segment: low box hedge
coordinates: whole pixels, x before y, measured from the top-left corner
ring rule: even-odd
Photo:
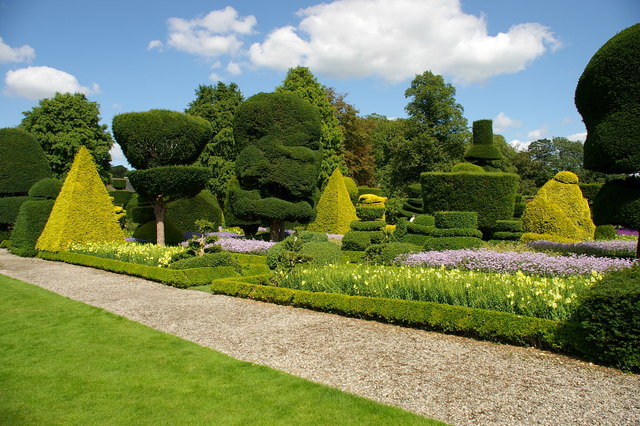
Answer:
[[[212,293],[222,294],[267,302],[316,310],[343,315],[453,334],[485,340],[523,346],[528,346],[568,353],[575,353],[576,343],[573,336],[579,335],[575,325],[563,322],[479,309],[425,302],[357,296],[297,290],[259,284],[268,280],[268,276],[257,277],[225,278],[214,280],[211,285]]]
[[[68,252],[39,252],[38,257],[42,259],[60,261],[73,264],[92,267],[112,272],[135,276],[155,281],[178,288],[185,288],[210,284],[212,280],[227,277],[240,276],[233,267],[198,268],[179,270],[169,269],[152,266],[142,265],[88,255]]]

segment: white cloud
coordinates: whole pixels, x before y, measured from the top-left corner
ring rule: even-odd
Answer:
[[[518,151],[526,151],[530,143],[531,142],[524,142],[520,140],[516,139],[513,140],[508,143]]]
[[[123,165],[130,169],[131,167],[128,162],[128,161],[124,155],[122,149],[118,143],[114,143],[110,149],[111,161],[111,165]]]
[[[514,120],[509,117],[504,113],[500,112],[493,120],[493,127],[495,132],[499,133],[511,127],[518,127],[522,126],[523,122],[519,120]]]
[[[24,45],[19,47],[13,48],[6,44],[4,42],[2,37],[0,37],[0,63],[22,62],[31,63],[35,56],[35,51],[32,47],[28,45]]]
[[[544,138],[547,132],[546,126],[538,129],[532,130],[528,132],[527,138],[529,141],[533,141],[538,140]]]
[[[284,70],[292,66],[303,65],[332,77],[341,78],[355,78],[376,75],[389,82],[399,82],[428,70],[438,74],[449,74],[456,82],[467,83],[481,82],[495,75],[521,71],[531,62],[549,50],[556,50],[561,45],[549,28],[537,23],[514,24],[507,32],[489,35],[485,18],[463,13],[459,0],[337,0],[330,3],[322,3],[297,12],[302,19],[297,27],[288,26],[274,29],[262,43],[254,43],[249,50],[249,56],[255,65]]]
[[[572,141],[578,141],[584,143],[586,139],[587,135],[587,132],[580,132],[578,133],[577,133],[567,136],[567,140],[568,139]]]
[[[161,51],[164,45],[160,40],[153,40],[151,41],[150,41],[147,47],[147,50],[157,49]]]
[[[242,72],[241,68],[239,64],[234,62],[231,62],[227,65],[226,70],[226,71],[233,75],[238,75],[242,73]]]
[[[228,5],[225,9],[211,11],[207,15],[190,20],[173,17],[168,19],[169,34],[166,45],[182,51],[212,58],[227,54],[236,54],[240,49],[243,43],[239,40],[239,36],[251,34],[256,23],[256,18],[252,15],[240,18],[236,10]]]
[[[113,109],[122,109],[123,107],[123,106],[117,103],[113,103],[112,106]]]
[[[217,73],[211,73],[209,76],[209,80],[213,82],[224,81],[224,77]]]
[[[5,76],[5,94],[36,100],[46,97],[54,96],[56,92],[67,93],[74,93],[93,94],[100,93],[100,88],[96,83],[92,83],[91,87],[81,86],[76,77],[66,72],[45,66],[35,66],[8,71]]]

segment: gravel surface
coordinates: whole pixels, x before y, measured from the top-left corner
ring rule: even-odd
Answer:
[[[159,330],[176,335],[239,359],[275,368],[301,377],[452,424],[527,424],[581,424],[640,425],[640,377],[539,350],[490,343],[316,312],[189,290],[180,290],[145,280],[74,265],[13,256],[5,250],[0,250],[0,273],[31,283],[76,300],[104,309]]]

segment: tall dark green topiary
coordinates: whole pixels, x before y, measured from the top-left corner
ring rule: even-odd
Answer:
[[[241,151],[236,161],[235,170],[239,186],[229,186],[228,200],[225,206],[234,217],[246,222],[260,221],[269,224],[272,240],[281,241],[284,235],[284,221],[311,222],[315,216],[313,207],[317,198],[317,182],[319,177],[322,157],[320,146],[321,125],[320,116],[316,108],[296,95],[289,93],[261,93],[246,100],[235,113],[234,134],[237,146]]]
[[[177,199],[193,197],[203,189],[210,177],[210,170],[206,168],[187,166],[195,161],[210,138],[212,130],[210,124],[204,119],[177,112],[164,110],[153,110],[146,112],[120,114],[113,118],[113,134],[131,165],[139,169],[128,174],[131,183],[139,194],[153,203],[156,222],[157,243],[164,246],[164,221],[167,202]]]
[[[504,157],[499,150],[493,143],[493,139],[492,120],[485,119],[483,120],[478,120],[473,122],[473,145],[467,152],[464,158],[467,161],[480,166],[485,166],[489,165],[491,161],[503,159]]]
[[[42,178],[51,177],[52,173],[47,159],[40,145],[35,137],[21,129],[13,128],[0,129],[0,240],[7,239],[17,216],[22,203],[28,199],[27,194],[32,185]]]
[[[587,138],[584,145],[584,168],[605,173],[619,173],[634,174],[640,171],[640,110],[640,24],[636,24],[620,32],[604,44],[593,56],[579,79],[575,94],[575,103],[587,129]],[[629,193],[640,194],[639,191],[628,188],[640,182],[636,179],[609,182],[603,195],[607,200],[606,208],[614,211],[640,204],[640,197],[635,200],[629,200]],[[619,215],[617,224],[640,230],[639,214]],[[628,194],[622,199],[614,199],[614,194]],[[640,256],[640,239],[636,255]]]

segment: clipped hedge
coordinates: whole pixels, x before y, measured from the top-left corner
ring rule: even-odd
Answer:
[[[381,188],[376,188],[364,186],[359,186],[357,187],[358,193],[358,199],[361,195],[368,194],[373,194],[379,196],[384,196],[383,192]]]
[[[422,214],[415,217],[414,221],[412,223],[423,226],[431,227],[435,227],[435,217],[431,215]]]
[[[629,177],[625,179],[618,179],[610,181],[604,184],[592,201],[592,212],[593,220],[596,225],[612,224],[617,225],[621,225],[633,229],[640,229],[640,178]]]
[[[397,264],[396,259],[399,255],[413,253],[417,253],[422,250],[421,246],[413,245],[415,244],[396,242],[392,242],[384,244],[375,244],[370,246],[366,249],[362,260],[367,263],[386,265],[392,265]]]
[[[125,262],[88,255],[68,252],[39,252],[38,257],[44,259],[57,261],[96,268],[112,272],[135,276],[158,282],[171,286],[179,288],[185,288],[210,284],[213,280],[221,278],[239,276],[234,267],[198,268],[181,270],[162,268]]]
[[[317,310],[348,316],[407,326],[503,343],[549,349],[562,352],[575,353],[575,326],[567,323],[486,310],[426,302],[410,301],[304,291],[249,283],[247,279],[227,279],[214,280],[211,287],[213,293],[222,294],[273,303]],[[254,277],[253,282],[269,279],[265,277]]]
[[[136,228],[132,236],[134,239],[146,242],[156,243],[157,231],[157,226],[155,220],[152,220],[141,225]],[[165,245],[177,245],[184,241],[184,234],[174,225],[172,221],[165,219],[164,223],[165,241]]]
[[[480,238],[468,236],[452,236],[448,237],[428,238],[423,246],[425,250],[430,251],[454,250],[476,248],[482,248],[483,242]]]
[[[466,228],[436,228],[431,231],[431,236],[439,238],[442,237],[454,237],[458,236],[463,237],[473,237],[481,239],[483,235],[482,232],[476,229]]]
[[[359,231],[351,230],[342,239],[342,250],[351,251],[364,251],[369,245],[382,243],[385,239],[385,235],[383,231]]]
[[[513,218],[516,196],[520,178],[515,174],[494,172],[474,173],[434,172],[421,173],[421,180],[423,192],[424,213],[433,214],[438,211],[474,211],[478,213],[478,227],[482,231],[490,229],[497,220],[505,220]]]
[[[433,231],[435,230],[435,226],[431,225],[422,225],[415,222],[407,222],[406,225],[408,234],[428,235],[432,235]]]
[[[385,211],[385,207],[356,207],[356,213],[357,217],[364,221],[373,221],[380,220],[383,218]]]
[[[32,134],[17,128],[2,128],[0,132],[0,197],[9,196],[26,195],[32,185],[41,179],[53,176],[52,172],[48,161],[38,141]]]
[[[55,200],[59,194],[61,190],[62,186],[62,182],[55,178],[43,178],[35,183],[29,190],[28,195],[33,198]]]
[[[167,204],[165,219],[171,221],[180,233],[184,235],[189,232],[194,232],[198,229],[195,223],[198,220],[206,220],[212,223],[215,228],[221,225],[222,217],[222,213],[217,201],[211,192],[207,190],[203,190],[193,197],[180,199]]]
[[[228,252],[217,252],[215,253],[209,253],[202,255],[204,256],[191,257],[175,261],[169,265],[169,269],[176,269],[180,270],[196,268],[217,267],[233,267],[238,273],[241,269],[240,263]]]
[[[524,231],[523,224],[522,220],[497,220],[491,237],[495,240],[501,240],[516,241],[520,239]]]
[[[20,209],[21,204],[31,199],[29,196],[25,195],[23,196],[17,196],[0,198],[0,224],[8,224],[6,225],[14,224]]]
[[[20,208],[11,236],[12,245],[10,251],[18,256],[33,257],[37,254],[35,247],[36,243],[46,224],[54,204],[54,200],[47,199],[37,200],[32,199],[23,203]]]
[[[478,213],[471,211],[443,211],[441,212],[435,212],[435,226],[440,229],[461,228],[476,229],[478,226]]]
[[[114,191],[109,191],[109,196],[113,197],[113,203],[114,205],[122,207],[126,209],[126,207],[132,198],[135,193],[130,191],[120,190],[116,190]],[[151,206],[151,213],[153,216],[153,210]],[[135,223],[140,223],[139,221]]]
[[[122,178],[112,178],[111,183],[114,189],[117,190],[124,190],[126,187],[126,179]]]
[[[356,220],[350,223],[350,228],[356,231],[379,231],[384,229],[386,225],[386,222],[381,220],[365,221]]]
[[[341,234],[343,235],[349,231],[351,222],[357,219],[356,214],[356,210],[353,203],[346,184],[346,178],[343,177],[339,169],[337,168],[330,177],[316,207],[316,217],[314,221],[308,225],[307,229],[313,231],[324,232],[332,234]]]
[[[416,245],[422,247],[424,247],[428,240],[434,239],[429,235],[419,234],[407,234],[402,237],[401,242]]]
[[[579,347],[586,358],[596,362],[614,366],[626,371],[640,373],[640,263],[630,268],[608,273],[603,280],[597,283],[582,297],[572,320],[579,323],[584,331],[584,343]]]
[[[597,225],[595,231],[594,240],[614,240],[617,238],[617,234],[616,229],[614,225]]]

